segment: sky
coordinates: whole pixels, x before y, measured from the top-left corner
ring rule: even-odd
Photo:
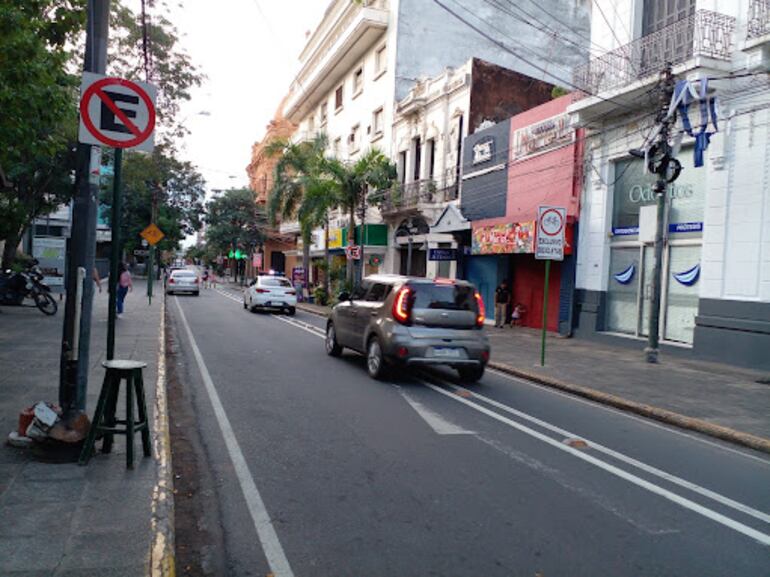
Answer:
[[[192,100],[183,104],[180,116],[191,133],[182,144],[181,155],[196,165],[207,181],[209,190],[247,186],[248,180],[245,169],[249,162],[252,144],[264,136],[266,125],[272,118],[298,69],[298,56],[304,46],[306,32],[315,28],[328,4],[328,0],[172,0],[168,17],[177,28],[183,48],[207,77],[202,86],[194,90]]]

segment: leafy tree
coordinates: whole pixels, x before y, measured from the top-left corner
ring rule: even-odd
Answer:
[[[180,103],[191,99],[191,90],[202,83],[204,77],[180,46],[177,30],[165,15],[154,10],[151,18],[147,18],[146,35],[147,59],[145,67],[144,36],[145,29],[141,16],[123,4],[113,0],[111,20],[112,24],[110,46],[109,70],[111,74],[132,80],[148,81],[157,86],[158,92],[156,107],[160,129],[156,138],[168,147],[177,139],[182,137],[188,132],[178,121]]]
[[[339,205],[348,212],[349,217],[348,238],[348,246],[352,246],[355,242],[356,214],[360,208],[363,213],[369,201],[367,195],[370,190],[382,190],[390,188],[397,178],[397,171],[395,166],[380,150],[372,149],[365,153],[352,164],[346,163],[337,159],[329,159],[326,163],[326,169],[334,178],[338,186],[338,193]],[[348,266],[347,275],[347,282],[352,285],[354,281],[354,266]]]
[[[249,189],[228,189],[220,196],[210,201],[206,207],[206,220],[207,224],[206,237],[207,249],[213,248],[217,254],[227,253],[235,249],[253,251],[255,247],[264,242],[264,230],[267,221],[264,213],[257,204],[256,193]]]
[[[85,0],[0,0],[0,118],[0,164],[10,185],[0,187],[0,239],[6,242],[1,266],[9,266],[21,237],[35,216],[49,213],[69,197],[72,191],[70,175],[75,163],[73,151],[76,128],[77,78],[68,74],[67,70],[74,56],[67,48],[72,45],[85,24]]]
[[[268,217],[274,226],[279,219],[298,219],[303,245],[303,267],[307,274],[310,267],[310,248],[313,229],[324,225],[327,236],[325,259],[328,267],[328,211],[339,204],[339,186],[329,170],[329,161],[324,155],[327,143],[326,135],[319,134],[312,140],[296,143],[278,139],[270,143],[266,148],[266,153],[273,156],[281,155],[275,167],[273,183],[268,199]],[[328,275],[325,275],[325,287],[328,293]]]
[[[153,221],[153,205],[156,209],[155,223],[166,235],[156,246],[161,250],[175,250],[183,238],[199,229],[204,213],[205,181],[192,164],[176,159],[164,145],[158,145],[152,154],[130,153],[123,155],[123,205],[121,236],[124,248],[130,251],[140,246],[141,240],[139,233]],[[108,211],[112,206],[112,185],[110,181],[102,194],[102,201]]]

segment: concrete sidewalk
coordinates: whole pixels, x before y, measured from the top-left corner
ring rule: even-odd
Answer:
[[[646,364],[642,353],[645,343],[638,340],[638,347],[626,347],[579,339],[569,339],[550,334],[547,339],[546,366],[540,367],[541,331],[521,327],[498,329],[491,327],[486,328],[491,342],[492,352],[490,366],[504,372],[654,419],[770,453],[770,375],[722,364],[705,362],[662,354],[659,365]],[[298,308],[324,316],[328,314],[329,308],[303,303]]]
[[[134,470],[126,470],[125,437],[117,436],[111,454],[100,453],[101,442],[96,442],[97,453],[86,467],[75,464],[49,464],[36,461],[29,450],[3,446],[0,452],[0,556],[0,575],[11,577],[31,576],[62,577],[138,577],[150,574],[150,553],[156,529],[152,516],[171,512],[153,505],[153,495],[159,488],[165,495],[167,471],[161,469],[165,459],[144,458],[136,435]],[[45,316],[35,309],[3,307],[0,316],[0,431],[4,436],[16,428],[19,411],[37,401],[57,402],[63,306],[61,301],[59,312],[53,317]],[[125,316],[117,321],[116,358],[147,361],[144,380],[155,455],[164,455],[163,421],[157,420],[156,396],[159,362],[164,362],[159,354],[163,300],[161,294],[148,306],[144,281],[137,281],[126,299]],[[87,415],[92,418],[104,374],[102,366],[106,347],[108,294],[96,294],[92,330]],[[118,406],[119,418],[123,413],[124,390],[121,386],[121,402]]]

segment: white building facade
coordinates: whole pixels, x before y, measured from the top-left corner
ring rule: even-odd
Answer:
[[[440,76],[449,68],[460,68],[474,56],[548,82],[564,85],[570,71],[589,51],[579,43],[588,35],[589,12],[584,6],[571,0],[544,0],[550,9],[567,17],[577,40],[563,47],[546,31],[534,30],[520,19],[484,0],[472,0],[463,3],[463,13],[471,13],[506,33],[528,57],[524,60],[516,53],[501,48],[500,39],[487,37],[440,5],[422,0],[332,0],[317,28],[312,32],[300,57],[300,66],[286,102],[285,116],[299,126],[295,139],[306,139],[322,131],[328,136],[329,152],[344,160],[354,161],[364,152],[375,146],[397,163],[400,143],[393,133],[398,103],[406,99],[417,82],[424,78]],[[394,260],[395,252],[376,245],[370,248],[369,253],[381,251],[384,259],[373,270],[395,270],[400,264]],[[371,207],[366,214],[367,223],[384,223],[377,207]],[[338,214],[332,217],[332,227],[338,230],[347,225],[347,215]],[[467,118],[457,116],[454,120],[459,126],[458,143],[467,128]],[[387,245],[396,246],[393,227],[389,228]],[[281,227],[282,232],[296,232],[296,224],[287,223]],[[442,138],[450,134],[443,125],[437,125]],[[562,76],[560,81],[551,76],[557,68]],[[442,154],[436,154],[436,162],[443,162]],[[422,163],[420,170],[428,170],[427,165]],[[330,249],[340,249],[330,242]],[[447,116],[443,110],[437,114]]]
[[[660,340],[695,356],[759,368],[770,368],[770,215],[770,86],[767,75],[770,58],[770,6],[766,0],[682,0],[595,0],[591,34],[592,46],[607,49],[575,71],[574,82],[587,94],[569,108],[576,123],[587,128],[586,165],[579,236],[576,286],[578,290],[577,335],[611,335],[645,339],[650,315],[653,244],[646,236],[648,206],[654,205],[654,177],[646,172],[644,160],[630,156],[629,150],[642,148],[654,139],[660,92],[656,87],[661,70],[670,62],[677,80],[690,80],[698,91],[707,79],[707,99],[718,97],[716,127],[708,107],[706,132],[712,133],[700,167],[695,163],[696,139],[685,133],[681,115],[672,134],[684,171],[668,188],[663,259]],[[701,128],[701,108],[697,101],[687,108],[696,136]]]

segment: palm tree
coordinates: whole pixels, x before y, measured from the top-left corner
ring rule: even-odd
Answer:
[[[329,210],[336,206],[338,185],[328,175],[324,154],[328,140],[325,135],[319,134],[312,140],[296,143],[278,139],[271,142],[266,148],[267,155],[272,156],[281,154],[274,171],[274,182],[268,198],[268,218],[273,226],[280,219],[297,218],[303,243],[303,265],[307,281],[310,265],[310,248],[313,229],[327,223]],[[325,287],[328,295],[328,275],[325,275]],[[326,261],[328,266],[328,245],[326,251]]]
[[[336,182],[338,187],[338,203],[341,208],[348,212],[350,223],[348,229],[348,246],[355,244],[355,216],[359,207],[365,210],[368,203],[367,194],[370,189],[381,190],[389,188],[395,180],[397,172],[394,164],[380,151],[376,149],[370,149],[351,165],[334,158],[326,160],[326,169]],[[352,286],[354,279],[354,266],[348,266],[347,273],[347,280]],[[362,273],[364,265],[362,261]]]

